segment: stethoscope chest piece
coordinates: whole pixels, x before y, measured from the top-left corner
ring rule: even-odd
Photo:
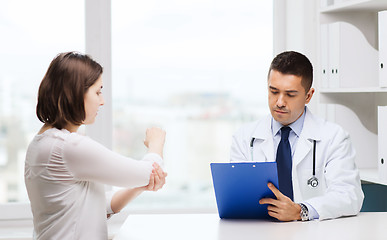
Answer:
[[[314,176],[312,177],[309,179],[308,178],[307,184],[314,188],[318,186],[318,179]]]

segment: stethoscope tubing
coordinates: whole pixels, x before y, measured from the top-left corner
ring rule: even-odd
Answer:
[[[313,177],[315,177],[315,164],[316,160],[315,162],[316,150],[316,140],[313,140]]]

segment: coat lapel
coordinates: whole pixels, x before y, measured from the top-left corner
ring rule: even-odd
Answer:
[[[307,155],[312,149],[312,145],[313,145],[308,139],[302,138],[300,137],[297,144],[297,147],[294,154],[293,159],[293,165],[296,166],[303,160],[304,160]]]
[[[271,126],[271,119],[272,119],[271,115],[268,115],[265,119],[258,124],[253,134],[253,137],[258,141],[262,141],[262,143],[258,145],[260,149],[263,153],[266,159],[266,161],[275,161],[274,152],[274,146],[272,133]]]
[[[303,161],[312,149],[313,147],[313,140],[319,141],[321,140],[321,136],[320,132],[319,123],[314,117],[307,107],[306,109],[306,113],[303,128],[298,140],[295,152],[293,158],[293,166],[297,166],[301,161]]]

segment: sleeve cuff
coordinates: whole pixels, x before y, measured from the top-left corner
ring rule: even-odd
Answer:
[[[303,204],[307,206],[309,215],[309,220],[319,219],[319,215],[317,211],[308,203],[306,202],[302,202]]]
[[[145,154],[145,155],[142,160],[154,162],[158,163],[162,168],[163,166],[163,160],[159,154],[153,153],[149,153]]]
[[[106,192],[106,211],[107,215],[108,215],[112,216],[110,215],[115,214],[111,208],[111,201],[115,192],[113,191],[108,191],[110,192]]]

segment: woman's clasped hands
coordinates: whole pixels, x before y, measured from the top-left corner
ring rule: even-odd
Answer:
[[[163,171],[163,170],[157,163],[153,163],[153,169],[150,178],[149,184],[146,186],[145,187],[147,191],[157,191],[163,187],[166,181],[167,173]]]

